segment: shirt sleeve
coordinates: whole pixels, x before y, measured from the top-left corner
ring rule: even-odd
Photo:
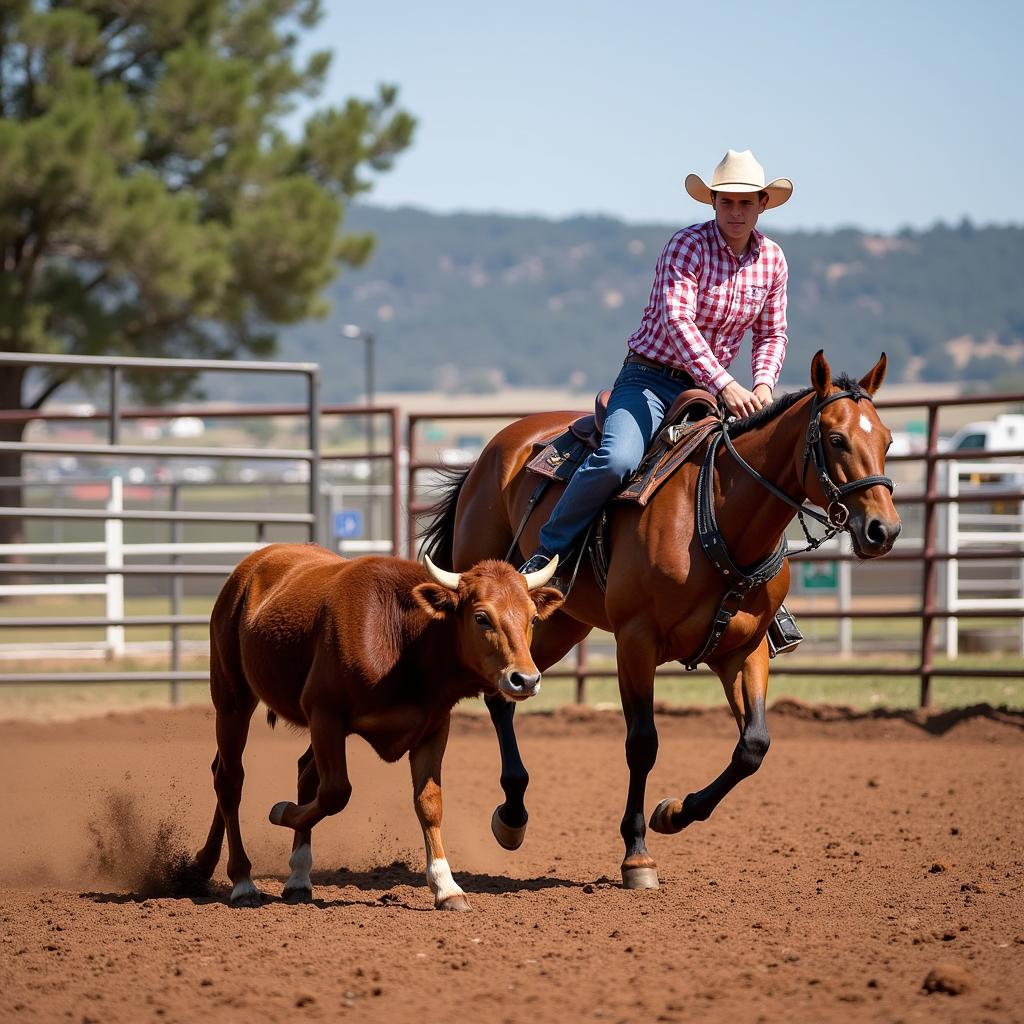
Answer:
[[[699,242],[691,238],[672,238],[662,253],[662,293],[666,332],[680,363],[691,375],[698,384],[717,394],[733,380],[717,358],[695,323],[702,257]]]
[[[754,386],[763,383],[774,389],[780,375],[788,343],[787,326],[787,299],[788,267],[780,250],[777,270],[762,309],[752,326],[752,377]]]

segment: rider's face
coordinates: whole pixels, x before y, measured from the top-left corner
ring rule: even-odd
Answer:
[[[722,234],[728,242],[745,245],[757,222],[759,214],[764,210],[768,197],[755,192],[734,193],[720,192],[714,195],[714,206],[717,224]]]

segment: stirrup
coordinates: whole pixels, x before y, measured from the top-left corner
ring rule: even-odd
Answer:
[[[766,633],[770,658],[791,652],[805,639],[800,630],[793,615],[788,611],[784,605],[780,605],[778,612],[769,627]]]

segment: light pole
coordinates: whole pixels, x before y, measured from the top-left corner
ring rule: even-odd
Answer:
[[[341,327],[341,333],[346,337],[353,339],[362,339],[365,343],[365,379],[366,405],[371,409],[374,404],[374,346],[375,338],[374,334],[354,324],[346,324]],[[372,457],[374,453],[374,425],[372,415],[368,413],[366,417],[366,437],[368,454]],[[373,468],[373,464],[371,460],[371,475]]]

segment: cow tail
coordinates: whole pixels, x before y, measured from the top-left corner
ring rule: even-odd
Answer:
[[[439,498],[425,513],[431,517],[425,529],[419,535],[421,540],[420,555],[427,554],[439,568],[452,570],[455,522],[458,498],[471,469],[445,469],[440,471],[448,478],[439,486]]]

